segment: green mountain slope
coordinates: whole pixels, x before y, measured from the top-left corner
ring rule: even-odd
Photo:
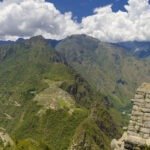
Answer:
[[[135,90],[142,82],[150,81],[150,61],[149,57],[143,59],[139,59],[132,56],[128,54],[122,49],[118,45],[101,42],[96,39],[89,37],[85,35],[75,35],[63,40],[56,46],[56,50],[62,54],[66,59],[71,66],[87,80],[94,89],[112,98],[114,106],[119,109],[125,106],[128,108],[130,104],[129,103],[129,99],[132,97]]]
[[[63,150],[72,149],[77,150],[82,149],[82,150],[86,149],[101,150],[99,149],[110,150],[110,140],[120,133],[123,124],[121,116],[111,106],[110,100],[106,96],[96,92],[85,79],[84,79],[70,67],[67,64],[64,58],[53,49],[43,38],[39,36],[13,44],[2,46],[0,48],[0,124],[0,149],[13,150]]]

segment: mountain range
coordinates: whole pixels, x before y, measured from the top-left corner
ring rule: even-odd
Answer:
[[[118,43],[116,44],[124,48],[125,50],[133,55],[138,57],[139,58],[145,58],[150,56],[150,42],[141,42],[136,41],[132,42],[126,42]]]
[[[135,56],[134,53],[129,53],[130,50],[120,46],[119,44],[106,43],[85,35],[76,35],[68,38],[62,41],[56,46],[56,50],[63,55],[71,66],[86,79],[89,83],[95,90],[105,94],[111,98],[113,98],[113,102],[116,107],[118,107],[118,104],[124,106],[128,106],[130,101],[128,100],[132,97],[135,90],[141,83],[145,81],[145,82],[150,80],[150,62],[149,55],[141,58]],[[146,49],[149,50],[148,45],[146,42]],[[144,51],[144,45],[142,51]]]
[[[121,43],[114,44],[102,42],[94,38],[84,35],[74,35],[60,41],[47,40],[40,36],[25,40],[21,39],[15,42],[0,42],[0,142],[0,147],[9,150],[97,150],[110,150],[110,142],[113,138],[121,135],[123,127],[127,125],[131,106],[130,99],[134,94],[135,89],[143,82],[150,82],[150,64],[149,53],[142,55],[135,55],[135,50],[131,51],[133,46],[127,47]],[[148,47],[143,44],[140,51],[149,51]]]

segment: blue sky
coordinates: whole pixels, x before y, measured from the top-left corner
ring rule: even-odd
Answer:
[[[58,40],[66,38],[68,36],[75,34],[85,34],[96,38],[102,41],[110,42],[133,41],[150,41],[150,29],[149,31],[150,23],[150,0],[4,0],[0,2],[0,40],[15,40],[19,38],[29,38],[37,35],[41,35],[49,39],[56,39]]]
[[[121,10],[125,11],[124,6],[126,3],[127,5],[127,0],[46,0],[53,3],[57,9],[61,11],[63,13],[69,11],[71,11],[72,12],[74,17],[78,17],[77,18],[79,22],[82,18],[83,17],[89,16],[93,14],[93,10],[98,7],[106,6],[107,5],[112,4],[112,8],[114,12],[119,11],[117,10]]]

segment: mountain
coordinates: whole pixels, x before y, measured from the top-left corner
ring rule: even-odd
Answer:
[[[16,43],[12,41],[0,41],[0,46],[5,45]]]
[[[70,66],[74,68],[77,72],[83,76],[95,90],[108,96],[112,101],[111,101],[118,110],[125,111],[124,107],[129,108],[130,104],[129,98],[133,97],[134,90],[143,82],[150,82],[150,57],[147,57],[140,60],[127,52],[125,49],[115,44],[113,44],[102,42],[94,38],[84,35],[73,35],[63,40],[56,46],[56,50],[64,56],[68,62]]]
[[[110,142],[114,137],[119,136],[125,123],[122,118],[124,117],[117,112],[112,105],[111,98],[97,91],[90,85],[88,80],[83,77],[79,72],[75,71],[67,61],[65,57],[55,50],[49,40],[45,40],[41,35],[27,40],[20,40],[12,44],[0,46],[0,149],[11,150],[64,150],[68,149],[78,150],[82,149],[99,150],[110,150]],[[89,39],[87,45],[88,50],[94,48],[96,49],[98,41],[96,40]],[[75,56],[77,63],[82,64],[81,63]],[[67,45],[73,47],[77,50],[75,46],[77,46],[75,45]],[[83,55],[85,51],[83,48]]]
[[[73,35],[61,41],[47,40],[40,36],[34,37],[28,40],[20,39],[15,42],[0,45],[0,149],[11,150],[84,150],[110,150],[110,141],[114,138],[120,137],[123,128],[127,123],[129,116],[125,112],[130,110],[130,104],[129,99],[132,98],[136,88],[143,82],[150,82],[150,61],[149,56],[140,58],[136,57],[119,45],[102,42],[94,38],[84,35]]]
[[[136,42],[126,42],[118,43],[116,44],[122,47],[126,49],[125,50],[132,54],[133,55],[138,57],[139,58],[145,58],[150,56],[150,42],[140,42],[134,41]]]

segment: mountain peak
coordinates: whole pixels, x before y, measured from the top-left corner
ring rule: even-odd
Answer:
[[[39,35],[37,36],[32,37],[28,40],[33,41],[45,41],[45,38],[41,35]]]
[[[25,42],[27,45],[34,46],[43,46],[41,45],[45,46],[49,43],[48,42],[43,36],[39,35],[37,36],[32,37],[29,39],[25,40]]]
[[[97,39],[91,36],[84,34],[73,34],[75,35],[68,36],[67,40],[68,38],[71,39],[78,39],[91,40],[99,42],[100,40]]]

